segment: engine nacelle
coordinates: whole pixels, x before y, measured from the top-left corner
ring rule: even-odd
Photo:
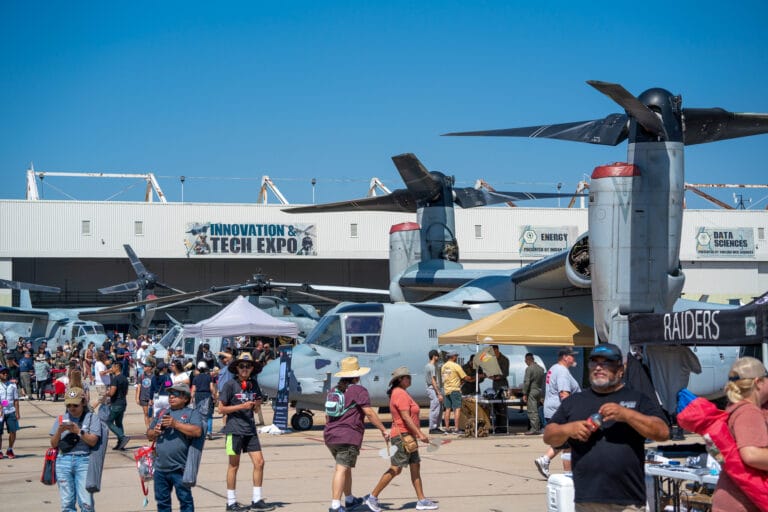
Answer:
[[[570,283],[574,286],[580,288],[590,288],[592,284],[589,249],[589,233],[587,232],[577,238],[567,255],[565,266],[566,275]]]

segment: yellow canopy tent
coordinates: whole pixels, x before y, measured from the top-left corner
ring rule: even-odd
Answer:
[[[532,304],[521,303],[470,323],[438,336],[439,345],[452,344],[509,344],[534,346],[570,346],[595,347],[594,332],[592,328],[561,315]]]
[[[438,336],[438,345],[465,344],[476,344],[476,353],[479,353],[479,344],[508,344],[534,346],[568,346],[595,347],[593,328],[572,320],[567,317],[528,303],[521,303],[478,320]],[[475,437],[477,437],[478,403],[476,397],[475,404]],[[476,382],[476,396],[480,393]]]

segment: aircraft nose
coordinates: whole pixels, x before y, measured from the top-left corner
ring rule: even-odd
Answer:
[[[258,376],[259,385],[263,392],[264,392],[271,396],[276,396],[278,388],[280,369],[280,364],[279,360],[271,360],[262,370]]]

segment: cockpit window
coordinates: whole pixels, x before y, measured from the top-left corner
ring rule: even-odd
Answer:
[[[181,327],[174,325],[162,338],[159,342],[165,349],[169,348],[175,339]]]
[[[304,342],[308,344],[313,344],[337,351],[342,351],[341,327],[340,318],[336,315],[325,315],[315,328],[311,332]]]
[[[97,334],[105,334],[105,331],[102,325],[98,324],[95,326],[95,330]]]
[[[344,315],[346,350],[350,352],[378,353],[382,322],[382,317],[378,315],[350,315]]]

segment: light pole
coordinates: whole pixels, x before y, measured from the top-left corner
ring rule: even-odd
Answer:
[[[184,189],[185,177],[183,174],[181,177],[180,175],[181,191],[181,201],[183,204],[184,200]]]
[[[563,183],[562,182],[558,182],[556,186],[557,190],[557,191],[559,194],[563,185]],[[558,197],[558,207],[559,209],[561,205],[560,201],[560,197]]]
[[[315,186],[317,181],[316,178],[312,178],[311,180],[312,190],[312,204],[315,204]]]

